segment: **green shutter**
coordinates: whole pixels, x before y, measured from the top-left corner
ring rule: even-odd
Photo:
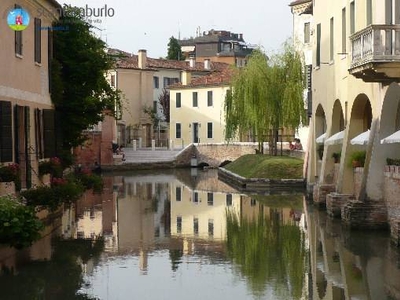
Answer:
[[[54,157],[55,155],[55,125],[54,110],[50,109],[44,109],[43,112],[43,122],[44,144],[44,157],[47,158]]]
[[[12,115],[11,102],[5,101],[0,101],[0,162],[9,162],[13,160],[13,156],[12,154],[13,150],[12,129]]]

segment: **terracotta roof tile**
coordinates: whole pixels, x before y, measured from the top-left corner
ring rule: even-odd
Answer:
[[[229,65],[225,63],[217,62],[210,62],[210,69],[204,69],[204,63],[197,62],[194,67],[190,67],[190,61],[182,61],[163,59],[156,59],[147,57],[146,62],[146,69],[170,69],[190,71],[219,71],[224,69],[228,67]],[[131,54],[127,52],[116,49],[109,49],[108,52],[111,55],[115,57],[115,67],[119,68],[138,69],[138,55]]]
[[[169,86],[169,89],[180,89],[184,88],[203,87],[210,86],[229,85],[234,74],[236,69],[235,69],[231,66],[220,71],[216,71],[211,73],[211,74],[193,79],[192,80],[189,85],[184,85],[181,83],[179,83]]]

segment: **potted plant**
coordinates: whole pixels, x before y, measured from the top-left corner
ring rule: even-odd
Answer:
[[[334,158],[334,163],[339,163],[340,161],[341,156],[341,152],[340,151],[338,152],[333,152],[332,155],[333,160]]]
[[[352,168],[360,167],[364,167],[366,155],[366,151],[362,150],[363,151],[355,151],[352,153],[351,153],[349,162]]]

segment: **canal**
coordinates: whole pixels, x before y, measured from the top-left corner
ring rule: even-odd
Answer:
[[[400,299],[400,257],[398,249],[392,246],[385,232],[371,232],[351,231],[343,227],[339,221],[330,219],[322,212],[307,204],[303,194],[294,192],[246,195],[220,181],[215,170],[204,171],[192,169],[103,175],[105,186],[102,194],[87,193],[76,204],[61,210],[55,218],[48,222],[45,236],[30,248],[18,251],[10,248],[0,248],[0,299],[185,299],[336,299]]]

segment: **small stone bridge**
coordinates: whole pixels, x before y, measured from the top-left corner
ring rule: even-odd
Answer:
[[[223,165],[227,163],[235,160],[239,157],[246,154],[255,154],[258,147],[258,143],[246,142],[235,142],[231,143],[208,143],[192,144],[183,149],[180,153],[176,158],[176,165],[187,165],[189,162],[191,166],[208,166],[217,167]]]

